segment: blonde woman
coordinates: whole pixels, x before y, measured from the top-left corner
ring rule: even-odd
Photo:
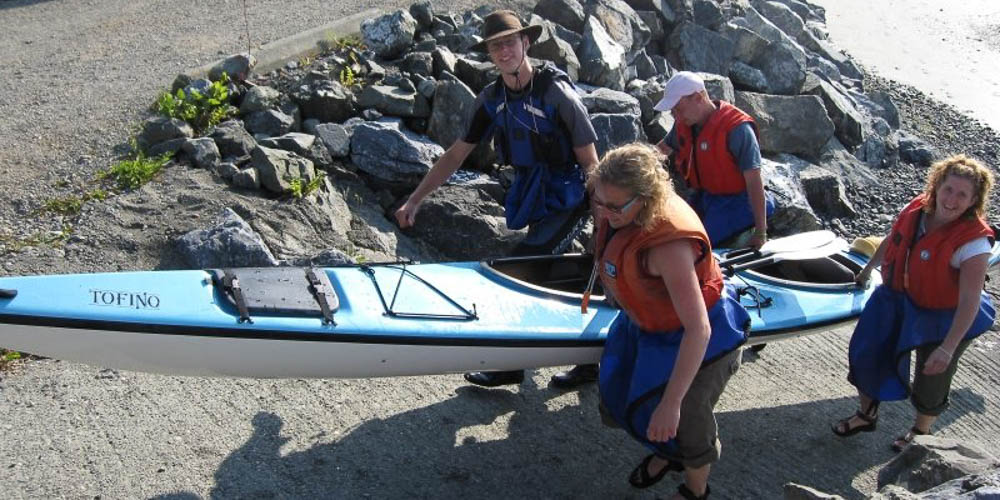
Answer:
[[[672,191],[667,172],[661,167],[662,156],[650,145],[630,144],[608,152],[588,179],[598,230],[595,260],[605,290],[623,310],[610,329],[602,359],[599,381],[603,412],[652,451],[631,474],[628,482],[640,489],[657,483],[670,470],[684,470],[684,479],[675,498],[690,499],[707,498],[710,467],[719,457],[720,449],[713,409],[730,377],[737,371],[740,361],[738,347],[745,342],[750,317],[725,286],[706,233],[696,213]]]
[[[916,411],[915,421],[911,429],[893,441],[891,447],[899,452],[918,435],[929,434],[936,419],[948,406],[948,396],[959,359],[971,340],[991,327],[995,313],[988,295],[983,290],[993,233],[984,219],[987,201],[995,179],[989,169],[965,155],[957,155],[933,165],[929,172],[925,190],[910,202],[898,216],[889,233],[857,278],[860,283],[866,282],[873,268],[880,263],[883,281],[866,304],[851,340],[849,351],[850,372],[847,379],[859,390],[860,408],[854,415],[836,422],[831,430],[841,438],[876,429],[880,401],[900,400],[909,396]],[[916,351],[915,379],[910,383],[910,351]]]

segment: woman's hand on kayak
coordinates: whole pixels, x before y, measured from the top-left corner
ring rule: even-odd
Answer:
[[[654,442],[666,442],[675,437],[679,423],[680,411],[680,405],[671,405],[662,400],[652,414],[647,431],[647,440]]]

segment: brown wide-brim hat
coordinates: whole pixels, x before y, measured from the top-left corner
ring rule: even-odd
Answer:
[[[523,33],[528,36],[530,42],[536,41],[541,34],[542,30],[542,25],[535,25],[523,26],[515,13],[509,10],[498,10],[487,15],[481,28],[481,33],[482,41],[470,47],[470,50],[482,53],[487,53],[487,45],[490,41],[517,33]]]

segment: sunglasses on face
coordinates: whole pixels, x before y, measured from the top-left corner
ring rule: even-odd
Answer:
[[[514,49],[519,40],[519,36],[512,36],[512,37],[504,39],[495,40],[490,42],[486,45],[488,52],[493,53],[497,53],[505,49]]]
[[[621,206],[610,205],[602,202],[596,199],[592,199],[593,204],[598,208],[602,209],[613,215],[621,216],[630,209],[633,204],[639,199],[639,195],[635,195],[629,200]]]

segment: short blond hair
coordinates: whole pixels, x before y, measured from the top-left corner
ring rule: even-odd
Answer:
[[[961,216],[967,218],[984,217],[988,206],[988,199],[994,183],[994,175],[988,168],[978,161],[963,154],[957,154],[933,164],[928,172],[925,190],[927,201],[924,211],[929,214],[933,214],[936,207],[936,191],[945,181],[950,174],[969,180],[974,186],[975,203]]]
[[[641,197],[645,202],[636,218],[636,223],[645,230],[650,230],[657,222],[666,218],[666,202],[669,197],[674,195],[668,172],[662,166],[664,156],[651,145],[636,142],[618,147],[606,153],[588,178],[587,186],[592,192],[596,183],[609,184],[630,192],[635,196]]]

